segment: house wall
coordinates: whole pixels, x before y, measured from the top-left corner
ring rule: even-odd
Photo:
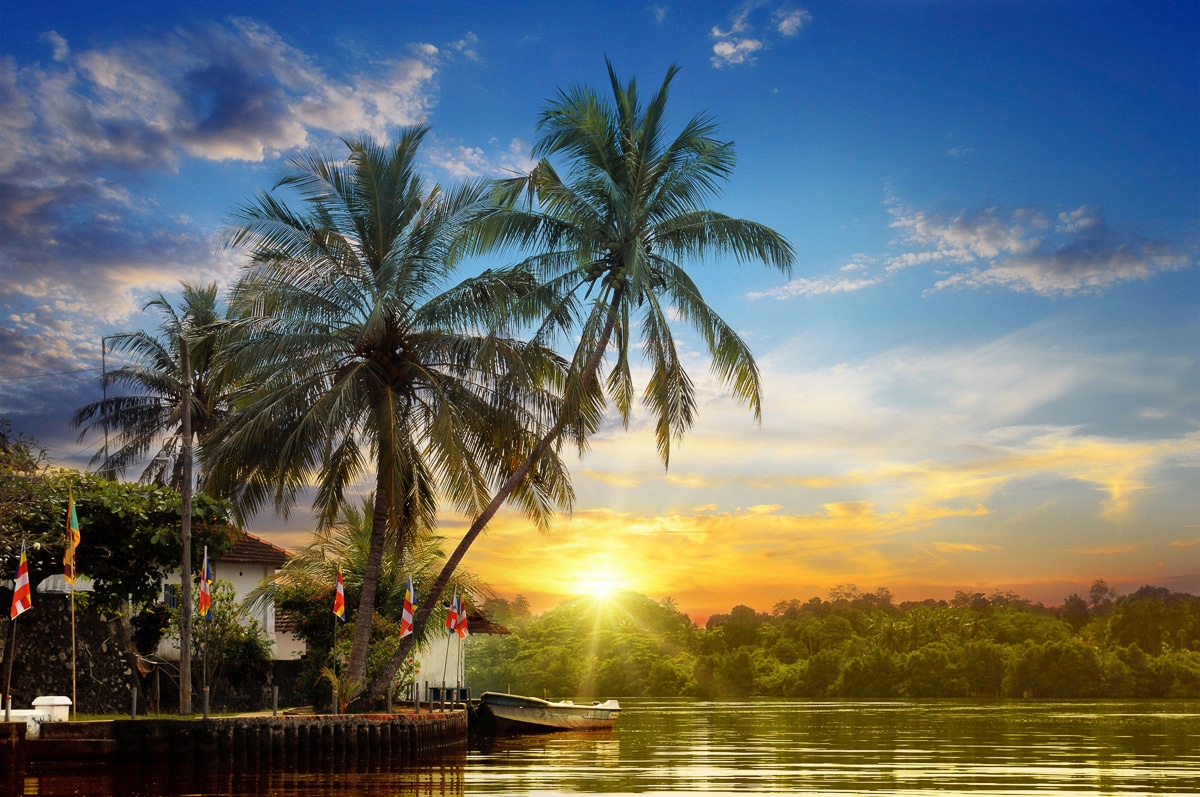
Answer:
[[[236,599],[239,603],[269,575],[274,574],[274,568],[263,565],[214,562],[213,567],[214,578],[220,580],[229,582],[234,587]],[[266,632],[269,638],[275,638],[275,614],[273,602],[268,601],[249,613]]]
[[[307,652],[307,644],[302,640],[296,637],[292,632],[282,631],[277,631],[275,635],[276,643],[273,656],[278,660],[298,660]]]
[[[248,610],[251,617],[264,629],[271,644],[272,659],[299,659],[306,650],[305,644],[290,633],[278,634],[275,629],[275,608],[273,602],[268,601],[263,605]],[[235,598],[239,603],[269,575],[273,574],[275,569],[267,565],[213,562],[212,566],[214,579],[229,582],[234,588]],[[159,644],[156,654],[165,659],[175,661],[179,659],[178,636],[168,634]],[[164,584],[173,585],[178,589],[179,573],[174,571],[165,578]],[[193,596],[198,587],[193,584]]]
[[[414,656],[417,670],[416,681],[423,697],[426,693],[426,688],[435,686],[440,687],[470,686],[464,683],[464,664],[467,639],[461,639],[455,634],[450,634],[442,630],[434,630],[423,646],[419,648]]]

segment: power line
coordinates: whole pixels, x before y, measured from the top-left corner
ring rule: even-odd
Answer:
[[[0,381],[8,381],[25,379],[64,375],[86,372],[97,371],[102,369],[98,367],[92,367],[90,368],[84,368],[60,372],[51,372],[31,374],[18,376],[0,377]]]

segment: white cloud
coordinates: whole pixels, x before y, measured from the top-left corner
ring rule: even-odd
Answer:
[[[475,33],[468,31],[463,38],[449,44],[448,47],[471,61],[479,63],[483,60],[478,51],[480,40]]]
[[[737,65],[753,60],[754,53],[762,49],[763,45],[761,41],[755,39],[746,38],[717,41],[713,47],[714,56],[710,59],[714,66],[719,68],[728,65]]]
[[[723,28],[715,24],[710,31],[710,38],[714,40],[710,61],[715,69],[755,62],[758,52],[767,48],[770,43],[766,37],[757,33],[752,18],[758,10],[771,4],[766,0],[744,0],[732,13],[728,27]],[[812,20],[809,12],[789,6],[780,6],[773,9],[770,15],[770,22],[766,32],[785,38],[794,38]]]
[[[669,10],[667,6],[663,5],[652,5],[649,10],[654,17],[656,22],[661,25],[665,20]]]
[[[803,9],[796,9],[780,8],[773,11],[772,22],[777,32],[786,38],[795,37],[811,20],[811,14]]]
[[[513,138],[505,148],[498,148],[496,139],[488,140],[489,149],[438,140],[427,141],[424,151],[430,162],[456,180],[485,177],[510,176],[514,174],[527,174],[536,164],[529,156],[530,146],[524,139]]]
[[[41,39],[51,44],[53,52],[53,60],[59,62],[66,60],[70,53],[70,49],[65,39],[55,31],[49,31],[41,35]]]
[[[748,298],[790,298],[852,292],[881,284],[899,271],[936,264],[940,274],[929,290],[994,288],[1050,296],[1102,291],[1126,282],[1148,279],[1161,272],[1196,266],[1195,255],[1177,244],[1149,239],[1110,227],[1097,207],[1087,205],[1055,214],[1054,222],[1038,207],[964,209],[954,215],[918,209],[902,201],[889,191],[884,199],[892,219],[889,226],[899,234],[891,251],[877,256],[857,255],[853,262],[831,275],[799,278],[776,288],[747,294]]]

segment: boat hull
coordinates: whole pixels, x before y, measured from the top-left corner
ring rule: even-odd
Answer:
[[[590,704],[575,704],[568,701],[549,701],[523,696],[486,692],[480,696],[479,709],[493,717],[498,729],[505,732],[548,732],[572,730],[610,730],[621,710],[616,700]]]

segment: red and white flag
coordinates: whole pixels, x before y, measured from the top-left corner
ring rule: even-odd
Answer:
[[[460,603],[459,611],[455,630],[460,638],[465,638],[468,634],[468,612],[464,597]]]
[[[14,619],[31,608],[31,595],[25,546],[22,544],[17,574],[15,583],[10,618]]]
[[[447,611],[445,627],[450,634],[455,633],[457,627],[459,607],[459,599],[455,590],[453,599]]]
[[[400,637],[403,638],[413,633],[413,617],[415,606],[413,585],[411,576],[409,576],[407,588],[404,599],[400,628]]]
[[[339,618],[344,620],[345,610],[344,585],[341,565],[339,560],[336,582],[336,587],[332,612]]]

